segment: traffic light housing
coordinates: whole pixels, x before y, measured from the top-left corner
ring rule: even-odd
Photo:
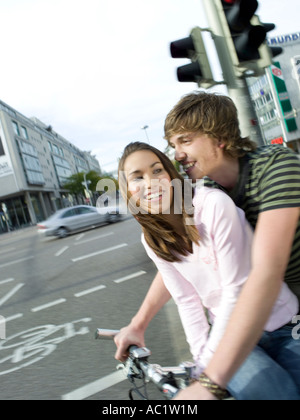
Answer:
[[[279,47],[270,47],[267,43],[267,41],[264,41],[259,48],[259,58],[257,62],[257,66],[262,69],[264,69],[267,67],[271,66],[273,62],[273,58],[282,53],[283,52],[283,48]],[[261,23],[259,17],[255,15],[252,19],[252,23],[256,25],[261,25],[265,28],[266,32],[266,33],[274,29],[275,27],[276,26],[272,23]]]
[[[199,87],[208,88],[214,86],[215,82],[213,78],[212,72],[207,55],[202,35],[202,31],[199,27],[195,27],[191,32],[189,37],[175,41],[170,44],[170,53],[173,58],[187,58],[191,60],[191,64],[184,65],[177,68],[177,78],[179,82],[193,82],[197,83]]]
[[[216,0],[219,2],[221,18],[223,25],[225,34],[234,65],[243,73],[248,70],[252,70],[256,76],[264,73],[264,68],[270,66],[274,57],[282,52],[282,48],[272,48],[268,46],[266,41],[267,33],[275,28],[274,23],[263,24],[255,14],[258,7],[258,0]]]

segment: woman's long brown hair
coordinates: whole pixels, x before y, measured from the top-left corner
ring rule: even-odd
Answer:
[[[188,195],[186,189],[192,185],[184,181],[181,175],[178,173],[170,159],[163,153],[157,149],[145,143],[136,142],[128,145],[125,149],[119,163],[119,183],[122,196],[126,200],[129,210],[141,225],[147,243],[157,256],[167,261],[172,262],[181,261],[180,256],[187,256],[191,251],[192,243],[199,243],[200,239],[199,233],[193,222],[193,210],[190,205],[187,212],[187,206],[183,199]],[[183,237],[177,233],[169,222],[167,214],[152,214],[141,211],[136,215],[136,208],[132,207],[131,195],[128,190],[128,185],[125,170],[125,163],[127,158],[133,153],[139,151],[150,151],[157,156],[168,173],[172,181],[177,180],[175,185],[179,185],[181,189],[180,194],[175,191],[173,196],[179,195],[181,202],[181,211],[182,222],[186,235]],[[192,189],[191,191],[190,198],[192,197]]]

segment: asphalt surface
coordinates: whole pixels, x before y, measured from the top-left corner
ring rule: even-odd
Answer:
[[[156,269],[146,254],[140,242],[141,231],[135,220],[127,216],[123,221],[67,237],[61,240],[54,238],[42,238],[34,227],[0,236],[0,316],[0,338],[5,333],[6,339],[0,339],[0,400],[57,400],[66,399],[127,400],[130,384],[116,372],[118,362],[114,359],[115,347],[114,342],[94,340],[94,333],[97,328],[119,329],[128,324],[140,305],[156,273]],[[147,330],[146,344],[152,351],[151,362],[168,366],[177,364],[190,357],[175,305],[171,300],[154,319]],[[150,386],[150,398],[156,399],[162,397]]]

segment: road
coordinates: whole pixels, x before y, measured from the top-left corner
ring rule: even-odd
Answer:
[[[94,332],[98,327],[117,329],[126,326],[139,307],[154,277],[156,270],[140,243],[140,228],[134,219],[128,217],[121,222],[70,236],[62,240],[54,238],[43,238],[32,228],[0,236],[0,314],[5,320],[0,326],[0,333],[6,332],[6,339],[0,339],[0,400],[46,400],[69,399],[125,400],[128,396],[129,383],[116,373],[117,362],[114,358],[115,347],[113,342],[94,340]],[[170,366],[190,357],[175,306],[171,300],[154,319],[147,330],[146,343],[152,352],[152,362]]]

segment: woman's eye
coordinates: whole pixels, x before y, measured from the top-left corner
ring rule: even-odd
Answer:
[[[157,168],[154,172],[155,174],[159,174],[159,173],[163,172],[163,169],[159,168]]]

